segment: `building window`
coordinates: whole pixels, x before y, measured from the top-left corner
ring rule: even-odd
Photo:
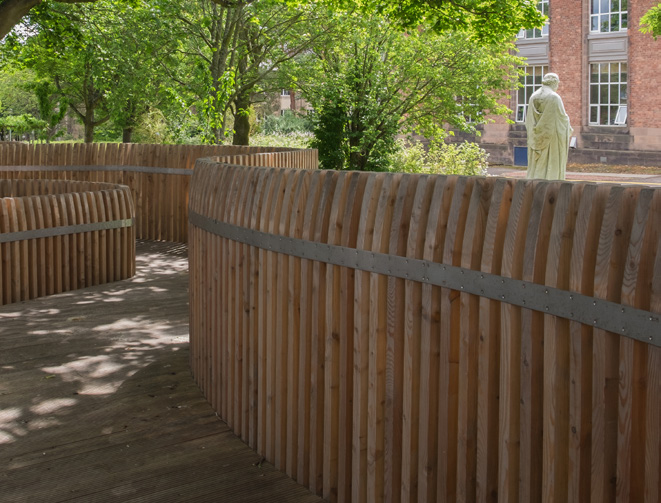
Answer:
[[[591,32],[615,32],[627,29],[628,21],[627,16],[628,0],[591,0]]]
[[[531,96],[537,89],[541,87],[543,75],[548,72],[548,66],[544,65],[545,66],[529,66],[524,68],[525,74],[520,76],[521,87],[518,88],[517,98],[516,121],[521,122],[525,121],[528,103]]]
[[[282,89],[281,94],[281,96],[290,96],[290,90],[286,89]]]
[[[542,29],[535,29],[521,30],[517,36],[518,38],[523,39],[530,39],[539,38],[543,37],[548,36],[548,19]],[[540,0],[537,4],[537,8],[545,15],[548,17],[549,13],[549,0]]]
[[[590,88],[590,111],[589,124],[594,125],[622,125],[626,123],[627,115],[627,63],[619,62],[612,63],[591,63]]]

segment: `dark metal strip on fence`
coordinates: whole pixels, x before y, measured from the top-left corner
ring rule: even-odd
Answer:
[[[117,220],[102,222],[64,226],[6,233],[0,234],[0,243],[5,243],[35,239],[82,233],[87,232],[105,230],[109,230],[133,226],[135,219],[129,219]]]
[[[661,347],[661,315],[651,312],[570,291],[451,265],[309,241],[262,232],[218,221],[191,211],[189,215],[189,222],[196,227],[230,240],[267,250],[292,256],[433,285],[483,297],[589,325],[656,346]]]
[[[104,171],[108,172],[113,171],[122,171],[165,174],[193,176],[193,169],[171,168],[152,167],[117,165],[98,165],[54,166],[44,166],[32,165],[30,166],[0,166],[0,171],[16,171],[20,172],[39,171]]]

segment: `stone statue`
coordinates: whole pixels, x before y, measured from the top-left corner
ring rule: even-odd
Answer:
[[[542,86],[531,95],[529,102],[526,117],[528,156],[527,178],[534,179],[541,179],[564,180],[565,176],[570,140],[573,132],[561,98],[556,92],[559,85],[559,78],[557,74],[547,73],[542,80]]]

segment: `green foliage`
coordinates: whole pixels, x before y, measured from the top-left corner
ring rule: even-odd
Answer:
[[[314,136],[310,147],[318,150],[319,164],[322,169],[344,169],[348,158],[349,149],[346,139],[347,110],[345,104],[322,97],[316,104],[316,111],[310,115],[314,126],[313,132]],[[328,89],[332,94],[332,89]]]
[[[40,138],[50,142],[51,138],[59,134],[60,130],[58,128],[66,113],[67,109],[67,101],[58,95],[57,89],[54,85],[47,81],[43,81],[36,84],[34,90],[37,97],[40,117],[46,124]]]
[[[279,116],[272,114],[267,114],[258,124],[258,131],[266,135],[275,134],[281,134],[286,135],[295,132],[311,132],[311,124],[309,118],[304,115],[300,115],[290,110],[286,110],[283,115]]]
[[[382,18],[330,13],[323,21],[310,28],[320,30],[330,26],[338,39],[314,44],[313,51],[297,60],[291,71],[294,80],[316,112],[312,116],[315,138],[312,146],[319,149],[320,164],[325,168],[361,170],[387,170],[396,149],[395,137],[399,134],[419,133],[430,139],[441,140],[445,135],[444,125],[474,133],[477,124],[486,122],[486,117],[510,112],[500,100],[512,86],[520,60],[508,54],[511,44],[477,44],[461,32],[442,35],[421,29],[405,35]],[[476,118],[475,122],[466,121],[469,116]]]
[[[175,139],[168,128],[168,122],[163,112],[157,109],[151,109],[141,116],[141,118],[135,132],[135,141],[143,143],[154,143],[159,144],[176,143]]]
[[[0,114],[15,115],[29,114],[34,115],[38,115],[38,103],[35,95],[31,88],[36,80],[35,74],[31,70],[18,68],[14,66],[5,66],[0,72],[0,100],[2,107]]]
[[[427,164],[427,155],[424,146],[419,142],[410,143],[403,140],[398,140],[396,150],[390,155],[390,170],[394,172],[415,173],[425,173],[429,172]]]
[[[470,176],[486,176],[488,165],[487,159],[489,154],[477,144],[472,142],[465,142],[460,144],[447,143],[432,144],[427,159],[432,173],[461,175]]]
[[[304,149],[306,148],[310,148],[310,142],[312,139],[312,134],[308,132],[299,131],[285,134],[279,133],[268,134],[258,133],[253,136],[251,141],[254,146],[283,147]]]
[[[394,23],[400,28],[413,31],[422,26],[438,33],[444,33],[461,31],[479,42],[501,42],[513,40],[520,29],[542,28],[545,18],[536,7],[537,2],[528,0],[404,0],[400,1],[384,0],[325,0],[335,9],[358,10],[364,15],[368,16],[377,13]]]
[[[661,36],[661,3],[660,3],[652,8],[641,18],[640,27],[641,32],[651,34],[656,41],[657,37]]]
[[[417,142],[410,143],[399,140],[397,144],[397,149],[390,157],[390,170],[396,172],[454,175],[475,176],[487,176],[488,154],[477,143],[465,142],[460,144],[432,143],[427,153],[421,143]]]
[[[48,127],[46,121],[40,120],[29,114],[7,116],[0,118],[0,137],[8,139],[10,130],[13,136],[21,136],[30,133],[40,134]]]

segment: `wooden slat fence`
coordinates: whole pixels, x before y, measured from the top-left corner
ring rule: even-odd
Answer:
[[[267,166],[285,166],[317,169],[317,150],[300,150],[284,148],[227,146],[120,144],[28,144],[16,142],[0,143],[0,178],[17,179],[53,179],[116,183],[129,186],[136,206],[136,226],[137,238],[178,242],[187,242],[188,218],[188,197],[190,180],[196,159],[204,157],[219,156],[226,162],[243,165],[262,162]]]
[[[0,305],[16,302],[127,278],[135,275],[135,231],[133,226],[134,206],[128,187],[115,184],[53,180],[0,180]]]
[[[195,377],[216,411],[243,440],[302,484],[333,501],[437,501],[660,502],[661,405],[661,189],[491,178],[249,168],[198,161],[191,187],[189,240],[192,366]]]

